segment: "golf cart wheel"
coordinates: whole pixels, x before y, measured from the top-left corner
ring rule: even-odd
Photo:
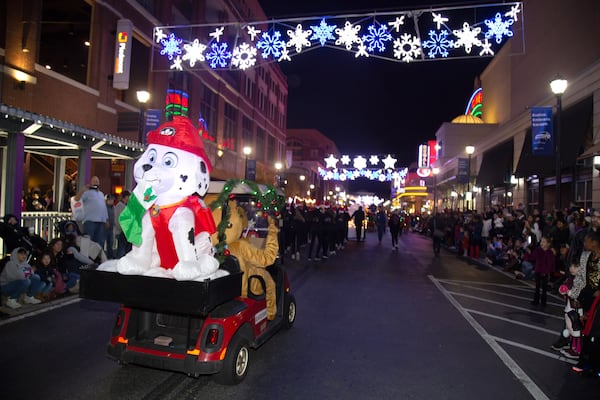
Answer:
[[[230,385],[235,385],[243,381],[248,371],[250,360],[250,349],[247,340],[238,332],[232,339],[227,349],[225,358],[223,362],[222,370],[214,376],[215,381],[221,384]]]
[[[295,321],[296,317],[296,304],[295,299],[293,295],[286,295],[285,299],[284,312],[284,317],[286,318],[284,324],[284,328],[288,329],[292,327]]]

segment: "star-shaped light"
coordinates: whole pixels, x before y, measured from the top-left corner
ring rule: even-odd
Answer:
[[[491,49],[491,45],[492,45],[486,38],[484,42],[482,42],[482,49],[479,54],[481,56],[488,55],[492,56],[494,55],[494,51]]]
[[[510,11],[506,13],[505,12],[505,16],[510,18],[514,20],[514,21],[518,21],[518,17],[517,16],[520,12],[520,5],[518,2],[516,5],[512,6]]]
[[[392,157],[392,156],[388,154],[388,155],[385,159],[381,160],[384,164],[384,168],[387,169],[393,169],[395,168],[395,164],[397,161],[398,160]]]
[[[388,22],[388,25],[392,27],[397,31],[395,32],[399,32],[400,28],[400,26],[404,24],[404,16],[400,16],[402,17],[396,17],[395,21],[391,22]]]
[[[369,55],[367,51],[367,46],[364,44],[362,43],[358,45],[358,49],[356,53],[355,54],[355,58],[357,58],[361,56],[368,57],[369,57]]]
[[[359,169],[365,169],[367,166],[367,161],[364,157],[360,156],[358,156],[354,158],[353,163],[354,168]]]
[[[380,160],[379,159],[377,155],[371,155],[369,161],[372,164],[370,165],[375,165],[379,163]]]
[[[443,17],[442,18],[441,13],[437,14],[432,12],[433,20],[433,22],[437,24],[437,30],[440,30],[442,24],[443,24],[448,21],[448,18]]]
[[[170,67],[170,69],[175,69],[181,71],[183,71],[182,62],[183,61],[181,57],[179,56],[178,56],[173,60],[173,64]]]
[[[333,154],[329,154],[331,155],[329,157],[324,159],[327,165],[327,168],[330,168],[335,169],[339,160],[336,158],[335,158]]]
[[[223,35],[224,31],[224,27],[219,27],[221,28],[218,28],[213,32],[208,35],[212,37],[218,42],[220,41],[220,37]]]
[[[255,41],[256,36],[260,33],[261,33],[261,30],[257,30],[256,28],[252,26],[248,26],[247,28],[247,32],[249,36],[250,36],[252,41]]]
[[[344,165],[349,165],[351,160],[349,156],[347,155],[343,155],[341,158],[341,163]]]
[[[279,57],[278,62],[280,62],[284,60],[289,61],[291,61],[291,59],[289,55],[289,51],[287,48],[283,48],[281,51],[281,57]]]
[[[156,29],[155,27],[155,35],[156,43],[160,43],[161,41],[162,40],[167,38],[167,34],[163,32],[162,28],[157,27]]]

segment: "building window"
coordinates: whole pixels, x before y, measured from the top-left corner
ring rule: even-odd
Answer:
[[[576,182],[576,202],[577,206],[582,208],[586,210],[592,207],[592,180],[586,180],[584,181],[580,181]]]
[[[254,128],[253,121],[249,118],[245,116],[243,116],[242,123],[242,141],[244,146],[248,146],[253,147],[253,141],[254,137],[253,132]]]
[[[208,129],[214,137],[217,130],[216,122],[217,99],[215,94],[207,87],[203,85],[201,95],[201,101],[200,108],[201,114],[205,121]]]
[[[265,157],[265,138],[266,134],[265,129],[261,128],[262,127],[257,127],[256,138],[256,150],[255,155],[256,153],[255,159],[258,161],[264,161]]]
[[[224,123],[223,136],[222,147],[235,151],[237,151],[236,141],[237,137],[237,121],[238,113],[237,109],[228,103],[225,103],[224,114]]]
[[[267,150],[268,160],[266,161],[271,161],[278,160],[278,154],[276,154],[275,149],[275,139],[272,135],[268,135],[267,142]]]
[[[245,80],[245,85],[244,89],[245,91],[245,95],[248,100],[252,100],[254,96],[253,96],[255,84],[251,78],[247,76]]]
[[[258,106],[260,110],[264,112],[266,108],[266,103],[265,94],[261,91],[259,91],[258,96]]]
[[[90,47],[95,44],[90,43],[90,32],[92,7],[83,1],[43,1],[41,21],[52,21],[52,23],[40,23],[40,37],[38,63],[44,66],[48,66],[54,71],[69,78],[87,85],[88,63],[88,54]],[[24,48],[35,45],[33,43],[23,43]]]

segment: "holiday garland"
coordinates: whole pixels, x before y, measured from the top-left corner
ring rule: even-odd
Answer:
[[[229,224],[231,213],[231,209],[228,205],[228,201],[234,199],[236,195],[231,192],[239,185],[244,184],[250,188],[251,192],[247,193],[256,199],[256,207],[262,211],[263,219],[271,215],[278,219],[285,204],[285,198],[277,193],[276,188],[270,185],[265,185],[266,189],[264,193],[260,189],[259,185],[252,181],[235,179],[229,179],[224,185],[222,191],[216,200],[209,204],[210,209],[213,210],[223,206],[224,214],[217,226],[218,240],[216,247],[216,258],[221,262],[223,262],[224,257],[230,255],[226,241],[226,230]]]

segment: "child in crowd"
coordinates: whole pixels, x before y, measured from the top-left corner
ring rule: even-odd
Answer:
[[[35,274],[39,276],[42,283],[44,285],[40,292],[42,296],[45,300],[49,300],[54,292],[54,285],[56,269],[51,265],[52,257],[50,251],[44,251],[38,259],[33,267]]]
[[[487,252],[487,260],[489,264],[495,265],[504,266],[506,259],[506,254],[507,248],[504,243],[502,235],[498,234],[493,237],[488,245]]]
[[[2,291],[8,298],[6,302],[7,307],[13,309],[18,309],[22,305],[17,301],[21,295],[25,294],[23,302],[26,304],[39,304],[41,301],[33,297],[40,292],[46,286],[41,281],[39,276],[35,274],[32,268],[27,261],[28,253],[23,247],[18,247],[11,252],[10,259],[0,274],[0,287]]]
[[[566,296],[565,313],[565,325],[560,339],[552,345],[552,349],[559,350],[566,357],[572,359],[578,359],[581,351],[581,331],[583,327],[580,318],[583,314],[583,310],[576,301],[567,297],[568,291],[573,287],[573,280],[579,268],[579,265],[571,264],[568,275],[565,281],[559,288],[559,293]]]
[[[546,307],[548,279],[550,275],[555,271],[556,261],[556,250],[551,247],[551,239],[545,235],[540,242],[540,246],[533,250],[531,257],[535,266],[534,268],[536,285],[534,297],[531,303],[533,305],[537,305],[541,303],[542,307]]]

